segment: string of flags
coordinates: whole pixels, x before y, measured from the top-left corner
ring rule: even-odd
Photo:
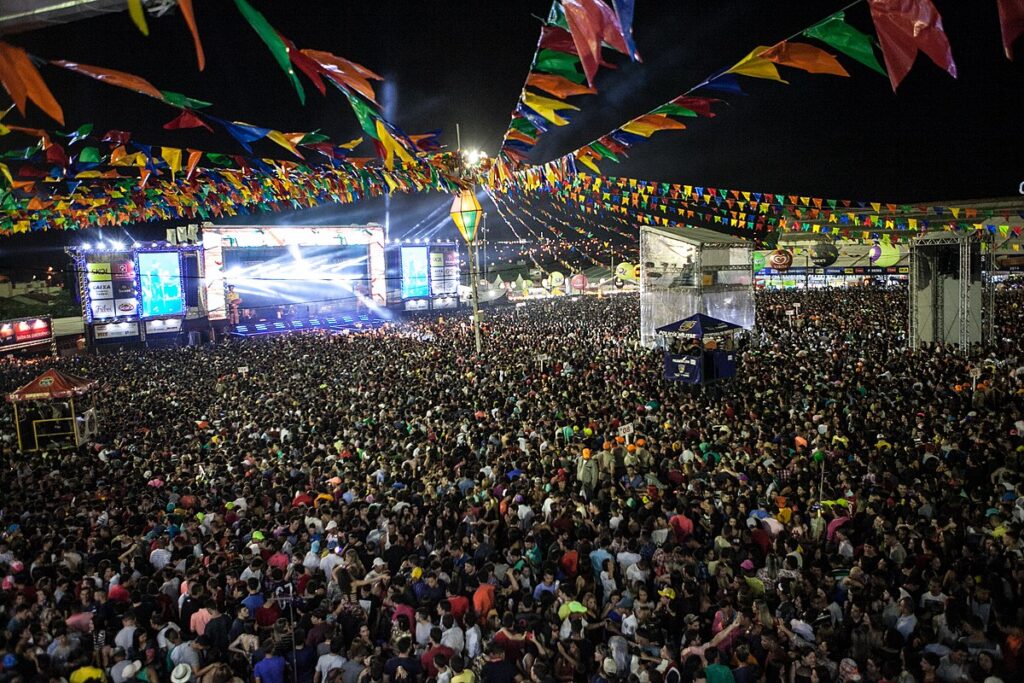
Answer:
[[[849,77],[850,73],[834,54],[805,40],[815,41],[879,74],[888,76],[894,92],[911,69],[919,52],[923,52],[940,67],[956,78],[957,69],[940,15],[931,0],[857,0],[845,9],[867,2],[885,67],[878,59],[875,38],[847,23],[846,10],[837,12],[784,40],[770,46],[758,46],[732,66],[715,72],[693,88],[566,155],[540,166],[540,176],[572,172],[579,163],[595,173],[601,173],[599,163],[617,163],[629,155],[634,147],[648,141],[656,132],[686,130],[690,119],[713,118],[728,101],[722,98],[745,94],[738,76],[786,83],[779,70],[779,66],[816,74]],[[486,179],[493,187],[502,192],[512,185],[538,186],[536,167],[524,165],[525,154],[498,156]],[[1013,44],[1024,32],[1024,2],[1020,0],[997,0],[1004,50],[1008,58],[1014,59]],[[543,114],[557,116],[558,112],[535,112],[544,121],[554,123]],[[539,123],[528,117],[524,127]]]
[[[600,67],[615,68],[614,64],[605,61],[601,48],[607,48],[628,56],[632,61],[641,61],[632,34],[634,0],[613,0],[613,7],[600,0],[554,0],[541,31],[526,80],[513,111],[510,124],[503,137],[498,157],[506,163],[520,164],[550,126],[564,126],[570,122],[563,114],[568,111],[579,111],[578,107],[566,101],[570,97],[596,94],[595,77]]]

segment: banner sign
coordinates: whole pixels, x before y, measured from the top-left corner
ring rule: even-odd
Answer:
[[[680,381],[693,384],[699,384],[702,380],[702,368],[701,357],[697,356],[668,354],[667,352],[664,356],[664,376],[665,380]]]
[[[38,318],[29,318],[0,321],[0,353],[44,343],[52,343],[53,335],[51,320],[48,316]]]

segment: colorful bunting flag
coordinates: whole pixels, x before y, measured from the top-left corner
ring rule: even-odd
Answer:
[[[783,41],[761,53],[760,56],[776,64],[783,65],[803,70],[815,74],[827,74],[845,77],[850,75],[834,56],[821,49],[805,43],[794,43]]]
[[[51,118],[64,125],[63,111],[41,77],[38,71],[24,50],[0,41],[0,81],[17,106],[20,113],[25,116],[26,103],[29,99]]]
[[[871,13],[878,35],[894,92],[911,69],[919,51],[925,52],[934,63],[944,69],[953,77],[957,78],[957,69],[953,59],[949,42],[943,28],[941,16],[930,0],[868,0]]]
[[[301,84],[293,71],[287,48],[281,37],[260,12],[255,9],[245,0],[234,0],[237,8],[268,48],[279,65],[283,69],[297,92],[301,103],[305,104],[305,94]]]
[[[192,36],[199,70],[202,71],[205,69],[205,56],[194,15],[192,0],[177,0],[179,10]]]
[[[727,73],[744,75],[750,77],[777,81],[785,84],[788,82],[782,79],[774,63],[759,55],[768,48],[762,47],[757,47],[735,65],[726,71]]]
[[[1008,59],[1014,60],[1013,44],[1024,32],[1024,0],[997,0],[1004,51]]]
[[[578,110],[579,108],[556,99],[545,97],[527,91],[523,93],[522,101],[525,105],[548,121],[556,125],[561,126],[568,124],[569,121],[560,116],[557,112],[565,110]]]
[[[542,90],[561,99],[575,95],[597,94],[596,89],[575,83],[562,76],[552,74],[530,73],[525,84]]]
[[[841,11],[834,14],[823,21],[804,31],[803,35],[823,42],[849,57],[874,70],[883,75],[887,75],[875,55],[872,38],[847,24],[845,20],[845,13]]]

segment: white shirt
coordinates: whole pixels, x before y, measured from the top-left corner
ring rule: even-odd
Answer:
[[[441,645],[449,647],[457,653],[462,653],[465,647],[465,637],[461,628],[457,625],[453,625],[451,629],[445,630],[442,634]]]
[[[327,653],[319,657],[316,666],[316,671],[320,673],[321,681],[326,681],[330,671],[340,668],[347,661],[345,657],[331,653]]]
[[[465,649],[467,657],[471,660],[476,659],[482,652],[482,637],[481,630],[478,624],[474,624],[469,628],[465,630]]]
[[[152,566],[158,571],[163,569],[170,561],[172,557],[171,552],[163,548],[157,548],[150,553],[149,560]]]

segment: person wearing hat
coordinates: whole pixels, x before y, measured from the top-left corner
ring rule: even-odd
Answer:
[[[583,493],[588,500],[593,498],[594,491],[599,482],[599,470],[597,462],[593,461],[591,449],[585,447],[577,463],[576,477],[582,487]]]

